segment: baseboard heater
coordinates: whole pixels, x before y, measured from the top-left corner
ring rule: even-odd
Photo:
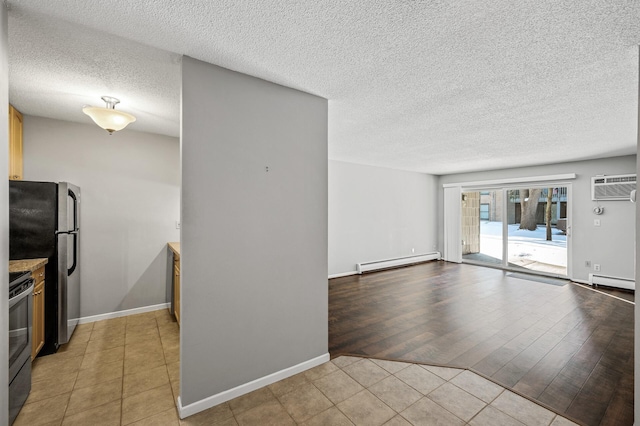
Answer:
[[[601,275],[593,274],[589,274],[589,283],[593,286],[601,285],[605,286],[621,288],[624,289],[635,290],[635,281],[631,279],[616,277]]]
[[[428,261],[431,260],[440,259],[441,255],[440,252],[429,253],[409,256],[376,261],[366,262],[356,264],[358,274],[377,270],[390,268]]]

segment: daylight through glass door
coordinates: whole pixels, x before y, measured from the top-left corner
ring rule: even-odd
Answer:
[[[518,269],[524,269],[567,277],[567,187],[533,187],[507,190],[507,206],[508,226],[507,241],[508,253],[507,260],[510,267]]]
[[[503,264],[503,255],[502,218],[503,214],[502,210],[502,190],[479,190],[479,191],[462,192],[462,206],[461,210],[462,222],[462,256],[463,260],[483,263],[498,266]]]
[[[547,187],[505,188],[486,190],[462,191],[461,220],[463,261],[502,267],[511,270],[526,270],[547,275],[567,276],[567,223],[568,191],[566,186],[551,186]]]

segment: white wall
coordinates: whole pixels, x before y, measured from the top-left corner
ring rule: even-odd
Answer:
[[[590,260],[593,264],[597,263],[601,265],[601,274],[631,279],[635,277],[634,257],[635,239],[635,206],[629,201],[604,201],[599,202],[605,209],[605,213],[600,216],[593,215],[592,210],[598,203],[591,200],[591,177],[600,174],[610,175],[632,173],[636,173],[636,155],[541,166],[441,176],[440,180],[439,199],[442,206],[442,184],[451,183],[552,175],[571,173],[576,173],[577,177],[572,183],[572,243],[573,279],[586,281],[591,270],[585,266],[585,261]],[[442,227],[444,213],[442,207],[439,211],[439,222]],[[595,227],[593,223],[594,218],[601,219],[601,227]],[[440,248],[443,246],[443,233],[439,233]]]
[[[184,56],[182,64],[182,182],[181,299],[181,406],[199,410],[224,397],[224,392],[300,364],[328,356],[327,210],[327,100],[189,58]]]
[[[335,161],[329,161],[329,276],[352,272],[356,270],[356,263],[411,255],[414,248],[416,254],[431,252],[437,248],[437,212],[438,178],[431,175]]]
[[[0,142],[4,147],[8,147],[8,105],[9,101],[8,92],[8,14],[6,5],[4,1],[0,5],[0,117],[6,117],[0,121]],[[8,292],[3,290],[0,294],[0,345],[0,393],[0,424],[8,424],[8,395],[6,391],[8,384],[8,343]],[[8,207],[0,208],[0,288],[4,289],[8,288],[9,232]],[[0,177],[2,178],[0,186],[0,206],[8,206],[8,149],[0,149]]]
[[[180,194],[180,173],[179,140],[174,138],[124,129],[110,136],[87,118],[87,125],[31,116],[24,116],[24,175],[26,180],[49,181],[68,181],[81,187],[81,316],[88,316],[162,303],[166,302],[167,241],[179,241],[179,231],[174,224],[179,218]]]

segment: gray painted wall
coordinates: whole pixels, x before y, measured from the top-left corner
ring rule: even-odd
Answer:
[[[81,187],[81,316],[89,316],[152,305],[166,302],[167,268],[166,242],[179,240],[179,232],[174,223],[179,220],[180,190],[179,139],[125,129],[110,136],[87,118],[87,125],[31,116],[24,116],[24,157],[25,179],[47,181],[69,181]]]
[[[8,372],[6,367],[8,363],[8,310],[8,293],[4,290],[0,295],[0,341],[4,343],[0,345],[0,392],[0,424],[8,424],[8,395],[6,391],[8,384]],[[8,14],[6,4],[1,1],[0,6],[0,117],[7,117],[9,100],[8,93]],[[8,239],[9,233],[8,208],[0,208],[0,284],[0,288],[8,288],[8,279],[9,243]],[[2,180],[0,186],[0,206],[8,206],[8,149],[0,149],[0,176]],[[8,147],[8,119],[0,120],[0,133],[2,146]]]
[[[437,187],[438,178],[429,174],[403,171],[329,160],[329,275],[356,271],[356,263],[411,255],[414,248],[416,254],[431,252],[437,248]]]
[[[183,406],[328,353],[327,222],[327,100],[186,57],[183,61],[182,104],[182,221],[181,256],[182,311],[181,338],[181,400]]]
[[[629,201],[611,201],[599,202],[605,209],[605,213],[600,216],[593,215],[592,210],[598,203],[591,200],[591,177],[600,174],[610,175],[632,173],[636,173],[636,156],[625,156],[604,159],[531,167],[442,176],[440,180],[439,197],[439,205],[443,207],[443,194],[442,183],[468,182],[485,180],[576,173],[577,177],[573,182],[573,217],[572,227],[573,249],[573,279],[588,280],[588,274],[593,271],[583,265],[587,259],[601,265],[601,274],[633,279],[635,275],[634,258],[635,240],[635,206]],[[601,226],[595,228],[592,221],[596,218],[601,219]],[[443,216],[443,208],[439,212],[439,222],[442,230]],[[442,231],[438,234],[440,247],[444,246]]]

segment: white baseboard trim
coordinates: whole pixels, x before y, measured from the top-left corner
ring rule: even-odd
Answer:
[[[163,309],[167,309],[169,307],[169,303],[163,303],[161,304],[153,305],[120,311],[117,311],[108,313],[85,317],[80,318],[78,322],[79,324],[83,324],[109,319],[138,314],[155,311]]]
[[[181,396],[178,397],[177,405],[179,417],[183,419],[220,404],[278,381],[289,377],[329,361],[331,356],[327,353],[317,357],[293,366],[260,378],[206,398],[185,406],[182,405]]]
[[[584,284],[587,286],[580,286],[580,288],[584,288],[591,291],[599,293],[612,298],[617,299],[624,302],[635,305],[635,302],[630,301],[611,294],[597,289],[597,288],[592,287],[591,283],[588,281],[584,280],[572,279],[573,284],[579,283],[580,284]]]
[[[328,275],[329,280],[330,279],[342,277],[355,275],[359,273],[356,271],[350,271],[348,272],[332,274]]]
[[[577,279],[570,279],[570,281],[571,281],[583,284],[590,285],[592,284],[587,280]]]
[[[359,275],[365,272],[369,272],[401,266],[408,266],[414,264],[432,260],[437,260],[441,258],[441,253],[436,251],[422,254],[406,256],[395,258],[385,259],[374,261],[364,262],[355,264]]]
[[[635,279],[626,278],[613,276],[597,274],[589,273],[589,280],[592,285],[602,285],[611,287],[624,289],[631,290],[635,290]]]

